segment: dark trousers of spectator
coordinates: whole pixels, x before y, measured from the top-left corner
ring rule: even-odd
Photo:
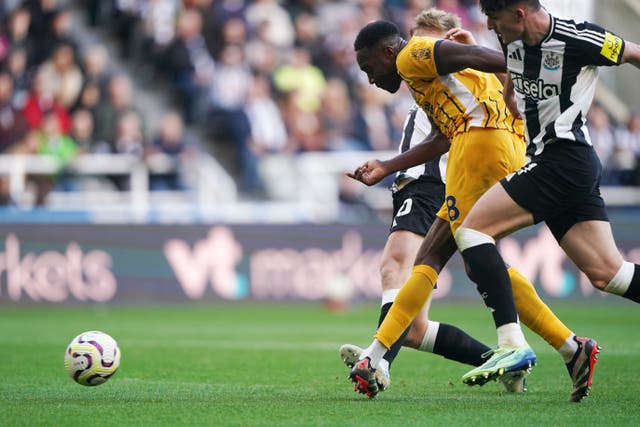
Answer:
[[[264,186],[258,170],[259,159],[256,154],[252,151],[250,146],[251,126],[247,115],[243,109],[229,109],[215,108],[210,111],[210,116],[213,126],[215,126],[214,132],[223,139],[229,141],[232,145],[241,178],[241,190],[246,193],[253,194],[261,194],[264,190]]]

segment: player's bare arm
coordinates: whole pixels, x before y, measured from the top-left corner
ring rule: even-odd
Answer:
[[[629,41],[625,40],[625,46],[624,51],[622,57],[622,63],[629,63],[633,65],[638,68],[640,68],[640,45]]]
[[[479,71],[491,73],[504,73],[506,70],[506,63],[503,53],[490,48],[474,45],[466,45],[447,40],[441,41],[436,50],[438,69],[439,75],[444,75],[460,71],[467,68],[471,68]]]
[[[439,131],[434,129],[430,135],[421,143],[413,147],[409,150],[385,161],[379,160],[369,160],[359,167],[352,173],[345,173],[351,178],[359,181],[369,186],[375,185],[387,176],[393,173],[410,168],[434,159],[448,151],[450,145],[448,139]]]
[[[522,118],[517,108],[517,105],[515,97],[513,82],[509,74],[505,72],[504,76],[503,85],[503,98],[507,107],[512,115],[516,118]]]

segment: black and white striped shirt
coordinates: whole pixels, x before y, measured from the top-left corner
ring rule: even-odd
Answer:
[[[594,95],[598,73],[597,66],[619,65],[624,48],[624,40],[600,27],[588,22],[580,23],[551,16],[549,35],[537,46],[527,46],[521,41],[515,41],[506,46],[507,68],[514,85],[518,108],[524,120],[529,144],[527,152],[529,156],[540,154],[544,148],[545,144],[556,139],[567,139],[581,144],[592,145],[584,122]]]
[[[409,111],[404,123],[402,139],[399,148],[399,153],[404,153],[414,146],[422,143],[431,132],[432,126],[426,114],[418,105],[414,105]],[[423,164],[401,171],[396,174],[396,183],[408,178],[419,179],[440,182],[445,182],[446,166],[448,154],[446,152],[444,155]]]

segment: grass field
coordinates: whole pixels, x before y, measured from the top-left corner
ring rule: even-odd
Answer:
[[[528,381],[528,392],[522,395],[504,394],[498,382],[481,387],[464,387],[459,378],[469,367],[412,350],[401,351],[392,372],[392,388],[371,400],[353,392],[336,349],[343,343],[369,344],[378,312],[374,304],[362,304],[345,313],[331,314],[318,305],[298,304],[234,304],[152,307],[86,308],[0,307],[0,426],[129,425],[303,426],[508,425],[586,426],[637,425],[640,414],[640,386],[637,375],[640,350],[638,335],[640,311],[636,305],[624,302],[608,305],[552,304],[559,316],[579,334],[590,334],[604,346],[591,395],[581,404],[569,404],[570,381],[562,361],[550,347],[527,330],[527,336],[540,361]],[[63,370],[63,353],[69,341],[80,332],[95,329],[104,330],[118,339],[122,352],[121,369],[106,385],[90,388],[75,384]],[[458,324],[483,341],[493,344],[495,335],[489,313],[477,304],[436,304],[432,309],[432,318]]]

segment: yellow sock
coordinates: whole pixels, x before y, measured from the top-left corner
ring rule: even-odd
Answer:
[[[558,350],[572,333],[556,316],[543,301],[539,297],[530,281],[513,268],[509,268],[508,272],[511,280],[514,299],[517,311],[521,322],[551,345],[554,349]]]
[[[413,268],[412,274],[402,287],[396,297],[392,306],[384,320],[380,326],[375,336],[386,348],[390,348],[399,338],[407,327],[408,327],[427,301],[437,280],[438,274],[432,267],[425,265],[418,265]]]

